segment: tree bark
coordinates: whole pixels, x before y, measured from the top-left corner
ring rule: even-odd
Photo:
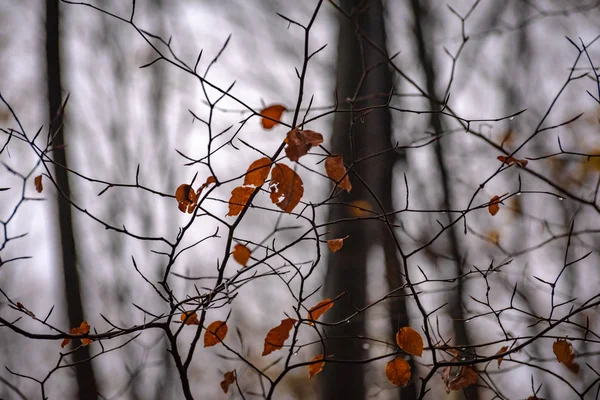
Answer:
[[[65,168],[68,167],[64,135],[65,131],[62,104],[61,66],[60,61],[60,28],[59,21],[60,17],[59,0],[46,0],[46,47],[48,98],[50,123],[50,136],[52,140],[53,156],[56,163],[64,168],[58,167],[55,172],[56,181],[59,188],[66,196],[70,196],[68,174]],[[68,316],[70,327],[78,327],[84,319],[79,276],[77,269],[77,260],[70,203],[59,194],[57,202],[58,210],[58,222],[60,231],[62,263]],[[83,347],[73,354],[73,362],[77,363],[75,369],[79,395],[79,399],[96,399],[98,390],[91,362],[78,362],[88,359],[90,355],[88,347]]]

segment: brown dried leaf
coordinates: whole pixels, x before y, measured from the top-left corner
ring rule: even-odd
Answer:
[[[508,346],[504,346],[500,348],[500,350],[495,354],[497,355],[506,352],[508,350]],[[503,357],[501,357],[497,359],[498,364],[498,368],[499,368],[503,360]]]
[[[186,325],[199,325],[200,321],[199,321],[197,313],[193,311],[187,311],[189,312],[182,313],[180,317],[180,320]]]
[[[256,189],[256,188],[248,186],[241,186],[233,189],[231,193],[231,197],[229,201],[229,211],[227,216],[235,216],[239,215],[246,205],[251,196]]]
[[[287,157],[292,161],[297,162],[299,158],[307,154],[313,146],[318,146],[323,143],[323,136],[319,133],[309,130],[300,131],[298,127],[288,132],[285,142],[287,146],[285,150]]]
[[[553,343],[553,351],[556,357],[558,362],[563,363],[568,369],[577,374],[580,368],[578,364],[574,362],[575,356],[573,349],[572,344],[565,339],[559,339]]]
[[[495,196],[491,198],[488,208],[489,213],[493,216],[496,215],[496,214],[499,210],[500,197],[499,196]]]
[[[498,160],[509,165],[516,164],[523,168],[528,164],[528,161],[523,159],[517,159],[513,157],[509,157],[501,155],[497,157]]]
[[[263,185],[269,174],[271,165],[271,160],[267,157],[263,157],[253,162],[249,167],[247,171],[246,175],[244,179],[244,186],[250,185],[255,187],[259,187]]]
[[[408,354],[417,356],[421,357],[423,352],[424,346],[423,340],[420,334],[412,328],[407,326],[402,328],[397,332],[396,337],[396,341],[399,347]]]
[[[468,366],[452,367],[448,366],[443,368],[441,378],[445,384],[446,392],[454,391],[463,389],[476,382],[478,378],[478,374],[472,367]]]
[[[176,189],[175,197],[178,202],[180,211],[185,212],[192,213],[197,205],[198,200],[198,196],[195,192],[191,185],[186,184],[182,184]]]
[[[296,319],[288,318],[281,321],[280,325],[271,329],[267,334],[264,341],[264,347],[263,351],[262,356],[265,356],[269,354],[274,351],[281,349],[288,338],[291,330],[294,326]]]
[[[397,358],[385,364],[387,365],[385,370],[387,379],[395,386],[406,386],[410,379],[411,375],[411,370],[410,366],[408,362],[402,358]]]
[[[37,192],[40,193],[43,191],[42,179],[42,175],[39,175],[34,178],[34,182],[35,186]]]
[[[233,258],[240,264],[245,267],[250,257],[251,253],[251,251],[245,246],[240,244],[236,244],[234,248],[233,254]]]
[[[343,246],[344,240],[348,238],[350,236],[348,235],[342,238],[328,240],[327,243],[331,251],[334,253],[340,250]]]
[[[224,321],[213,321],[207,328],[204,337],[204,347],[210,347],[215,345],[219,343],[224,340],[226,336],[228,331],[228,327]]]
[[[264,129],[271,129],[279,123],[283,112],[287,110],[285,106],[277,104],[276,105],[272,105],[263,109],[260,113],[263,117],[267,117],[276,120],[277,122],[271,120],[266,118],[261,118],[261,122]]]
[[[299,175],[286,165],[284,164],[275,164],[275,165],[271,172],[271,184],[270,188],[271,192],[270,197],[273,203],[274,204],[287,213],[291,213],[300,201],[304,193],[303,183]]]
[[[227,393],[230,385],[231,385],[235,382],[236,378],[235,373],[234,371],[231,371],[224,373],[224,378],[220,385],[224,393]]]
[[[322,315],[334,305],[334,301],[330,299],[325,299],[310,309],[308,313],[307,319],[314,321],[317,321],[321,315]],[[308,325],[313,325],[313,322],[308,321]]]
[[[217,182],[215,177],[211,175],[211,176],[208,177],[205,182],[202,186],[201,188],[203,189],[207,187],[211,184],[215,184]]]
[[[89,333],[90,329],[90,325],[84,320],[80,325],[79,327],[73,328],[70,330],[70,334],[73,335],[85,335]],[[81,340],[82,346],[86,346],[92,342],[92,340],[87,338],[82,338]],[[62,341],[61,345],[62,349],[70,343],[71,339],[67,338],[66,338]]]
[[[343,156],[330,156],[326,158],[325,165],[326,173],[329,178],[335,181],[340,188],[349,192],[351,191],[352,187],[349,177],[346,172],[342,157]]]
[[[309,375],[309,379],[311,378],[320,372],[321,372],[324,366],[325,362],[323,361],[322,362],[318,362],[313,364],[308,365]],[[312,359],[313,363],[315,361],[323,360],[323,359],[325,355],[321,354],[317,356],[316,356]]]

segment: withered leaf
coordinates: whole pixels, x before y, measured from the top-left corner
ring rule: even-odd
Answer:
[[[342,238],[328,240],[327,243],[331,251],[334,253],[340,250],[343,246],[344,240],[345,240],[350,236],[348,235]]]
[[[490,199],[490,200],[488,208],[489,213],[493,216],[499,211],[500,198],[499,196],[495,196]]]
[[[267,157],[263,157],[253,162],[249,167],[245,176],[244,181],[244,186],[251,185],[255,187],[259,187],[263,185],[269,174],[271,166],[271,160]]]
[[[231,193],[231,197],[229,201],[229,211],[227,216],[235,216],[239,215],[246,205],[251,196],[256,189],[256,188],[249,186],[241,186],[233,189]]]
[[[498,160],[509,165],[516,164],[523,168],[528,164],[528,161],[526,160],[517,159],[513,157],[509,157],[501,155],[497,157]]]
[[[308,366],[309,374],[309,379],[311,378],[320,372],[321,372],[325,364],[324,360],[321,362],[317,362]],[[315,356],[312,360],[313,362],[321,360],[323,360],[324,356],[325,355],[321,354],[317,356]]]
[[[285,140],[287,144],[285,151],[288,158],[292,161],[297,162],[299,158],[307,154],[312,147],[318,146],[323,143],[323,136],[319,133],[309,130],[300,131],[298,127],[290,131],[289,131]]]
[[[215,345],[219,343],[224,340],[226,336],[228,331],[228,327],[224,321],[213,321],[207,328],[204,337],[204,347],[210,347]]]
[[[446,392],[449,393],[452,391],[460,390],[465,388],[477,382],[478,376],[477,372],[473,368],[469,366],[452,367],[448,366],[443,368],[441,377],[445,385]]]
[[[184,212],[192,213],[197,205],[198,200],[198,196],[194,190],[190,185],[186,184],[182,184],[176,189],[175,197],[178,202],[180,211]]]
[[[340,188],[349,192],[351,191],[352,187],[349,177],[346,172],[342,157],[343,156],[330,156],[326,158],[325,165],[326,173],[329,178],[335,181]]]
[[[245,267],[250,257],[251,253],[251,251],[245,246],[240,244],[236,244],[234,248],[233,254],[233,258],[240,264]]]
[[[304,193],[303,182],[298,174],[285,164],[275,164],[271,172],[271,176],[270,197],[272,202],[285,212],[290,214],[300,201]]]
[[[261,118],[262,127],[266,129],[271,129],[279,123],[283,112],[287,110],[285,106],[277,104],[276,105],[272,105],[263,109],[260,113],[263,117],[268,117],[266,118]],[[277,122],[270,120],[275,119]],[[266,119],[270,117],[271,119]]]
[[[267,334],[264,341],[264,347],[263,351],[262,356],[265,356],[276,350],[281,349],[288,338],[291,330],[294,326],[296,319],[288,318],[281,321],[280,325],[271,329]]]
[[[220,385],[224,393],[227,393],[230,385],[231,385],[235,382],[236,378],[235,373],[234,371],[231,371],[224,373],[224,377],[223,381],[221,381]]]
[[[565,339],[559,339],[553,343],[553,351],[556,357],[558,362],[563,363],[568,369],[577,374],[580,368],[578,364],[574,362],[575,354],[573,349],[572,344]]]
[[[308,322],[309,325],[313,325],[313,321],[317,321],[320,317],[322,315],[334,305],[334,301],[330,299],[325,299],[320,302],[309,310],[308,314],[307,319],[312,320]]]
[[[182,313],[180,317],[180,320],[186,325],[199,325],[200,321],[199,321],[197,313],[193,311],[187,311],[189,312]]]
[[[508,350],[508,346],[502,346],[498,352],[497,351],[496,355],[506,352]],[[499,368],[503,360],[503,357],[501,357],[497,359],[498,367]]]
[[[37,192],[40,193],[43,191],[42,179],[42,175],[39,175],[34,178],[34,182],[35,186]]]
[[[420,334],[412,328],[407,326],[400,329],[399,330],[396,335],[396,341],[399,347],[408,354],[421,357],[423,352],[424,346],[423,340]]]
[[[411,370],[410,366],[408,362],[402,358],[396,358],[388,363],[387,362],[385,371],[387,379],[395,386],[406,386],[410,379],[411,375]]]
[[[90,329],[90,325],[84,320],[80,325],[79,327],[73,328],[70,330],[70,334],[73,335],[85,335],[89,333]],[[81,342],[83,346],[86,346],[92,342],[92,340],[87,338],[83,338],[82,337]],[[71,339],[67,338],[66,338],[61,342],[61,347],[63,348],[68,345],[71,341]]]

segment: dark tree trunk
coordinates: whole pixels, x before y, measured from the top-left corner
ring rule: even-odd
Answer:
[[[49,114],[50,118],[50,137],[54,137],[52,144],[54,161],[61,166],[68,167],[64,136],[65,131],[63,114],[61,109],[62,103],[62,95],[60,57],[59,0],[46,0],[46,50]],[[71,327],[78,327],[84,319],[78,271],[71,210],[69,202],[59,195],[57,201],[65,291],[69,323]],[[97,386],[91,362],[82,362],[75,367],[80,399],[97,399]],[[67,171],[63,168],[57,167],[55,173],[56,181],[60,189],[66,196],[70,196],[70,191]],[[89,358],[89,347],[84,347],[73,353],[73,361],[78,362]]]
[[[386,49],[386,40],[383,7],[380,0],[366,2],[358,0],[344,0],[340,5],[347,14],[352,14],[352,21],[340,14],[340,24],[337,65],[337,93],[342,107],[356,109],[385,104],[393,87],[392,75],[385,58],[371,46],[370,42],[382,49]],[[328,313],[329,321],[341,321],[366,304],[367,254],[376,245],[382,246],[385,254],[386,272],[390,286],[396,288],[402,284],[395,244],[387,227],[380,222],[355,221],[336,224],[332,227],[331,239],[350,235],[341,251],[331,256],[327,273],[325,288],[328,297],[334,297],[343,292],[348,293]],[[388,108],[379,108],[359,116],[356,112],[336,114],[331,148],[334,154],[341,154],[346,164],[370,154],[391,148],[391,118]],[[375,212],[382,213],[378,200],[386,211],[392,210],[392,181],[393,167],[396,161],[405,161],[403,154],[390,152],[357,164],[350,176],[353,186],[351,193],[342,193],[339,199],[345,202],[366,201]],[[322,373],[322,399],[366,399],[365,367],[361,364],[336,364],[325,367]],[[363,360],[369,356],[358,336],[366,335],[365,316],[361,314],[350,321],[327,331],[328,337],[342,337],[327,343],[326,353],[338,360]],[[408,323],[406,305],[402,296],[393,300],[390,312],[393,330]],[[332,206],[329,215],[330,221],[356,217],[352,207]],[[405,399],[415,398],[414,386],[410,386],[406,391]],[[355,23],[360,29],[358,35]]]

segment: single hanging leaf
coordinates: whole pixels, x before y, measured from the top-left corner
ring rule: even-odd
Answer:
[[[408,354],[421,357],[423,352],[424,346],[423,340],[420,334],[412,328],[407,326],[402,328],[397,332],[396,337],[396,341],[399,347]]]
[[[523,168],[528,164],[528,161],[505,156],[502,155],[497,157],[498,160],[509,165],[516,164]]]
[[[228,327],[224,321],[213,321],[206,329],[204,340],[204,347],[210,347],[215,345],[219,343],[224,340],[226,336],[228,331]]]
[[[227,216],[235,216],[239,215],[246,205],[256,188],[249,186],[241,186],[233,189],[231,193],[231,197],[229,201],[229,211]]]
[[[185,212],[192,213],[197,205],[198,200],[198,196],[195,192],[191,185],[186,184],[182,184],[176,189],[175,197],[179,204],[179,210],[185,213]]]
[[[411,370],[410,366],[408,362],[402,358],[396,358],[388,363],[387,362],[385,371],[387,379],[395,386],[406,386],[410,379],[411,375]]]
[[[263,117],[267,117],[276,120],[277,122],[271,120],[266,118],[261,118],[262,127],[266,129],[271,129],[279,123],[283,112],[287,110],[285,106],[277,104],[276,105],[272,105],[263,109],[260,113]]]
[[[224,393],[227,393],[230,385],[231,385],[235,382],[236,378],[235,373],[234,371],[231,371],[224,373],[224,378],[220,385]]]
[[[286,165],[284,164],[275,164],[275,165],[271,172],[271,184],[270,188],[271,192],[270,197],[273,203],[274,204],[287,213],[291,213],[300,201],[304,192],[303,183],[299,175]]]
[[[259,187],[263,185],[269,174],[271,166],[271,160],[267,157],[263,157],[253,162],[249,167],[247,171],[246,175],[244,179],[244,186],[250,185],[255,187]]]
[[[441,378],[445,384],[446,392],[449,393],[452,391],[460,390],[465,388],[473,384],[475,384],[478,378],[478,374],[472,367],[468,366],[453,367],[447,366],[442,369],[442,374]]]
[[[34,178],[34,182],[35,186],[37,192],[40,193],[43,191],[42,179],[42,175],[39,175]]]
[[[193,311],[187,311],[189,312],[182,313],[180,317],[180,320],[186,325],[199,325],[200,321],[199,321],[197,313]]]
[[[495,354],[497,355],[506,352],[508,350],[508,346],[504,346],[500,348],[500,350]],[[498,368],[499,368],[503,360],[503,357],[501,357],[497,359],[498,364]]]
[[[327,243],[331,251],[334,253],[338,251],[343,247],[343,242],[350,236],[348,235],[342,238],[328,240]]]
[[[351,191],[352,187],[350,180],[346,172],[347,172],[343,162],[342,156],[330,156],[326,158],[325,165],[326,173],[328,177],[337,183],[340,188],[349,192]]]
[[[274,351],[281,349],[288,338],[291,330],[294,326],[296,319],[288,318],[281,321],[280,325],[271,329],[267,334],[264,341],[264,347],[263,351],[262,356],[265,356],[269,354]]]
[[[488,208],[489,213],[493,216],[499,211],[499,206],[500,198],[499,196],[495,196],[491,198]]]
[[[311,363],[308,367],[309,373],[309,379],[310,379],[317,374],[322,371],[323,368],[325,363],[324,361],[320,362],[319,362],[312,364]],[[319,355],[314,357],[311,361],[316,361],[323,360],[323,359],[325,355],[321,354]]]
[[[292,161],[297,162],[299,158],[307,154],[312,147],[318,146],[323,143],[323,136],[319,133],[309,130],[300,131],[298,127],[288,132],[285,142],[287,146],[285,150],[287,157]]]
[[[563,363],[568,369],[577,374],[580,368],[578,364],[574,362],[575,354],[571,343],[564,339],[559,339],[553,343],[553,351],[556,357],[558,362]]]
[[[308,322],[309,325],[313,325],[313,321],[317,321],[321,315],[322,315],[334,305],[334,301],[330,299],[325,299],[310,309],[308,313],[307,319],[312,320]]]
[[[240,264],[245,267],[250,257],[251,253],[251,251],[245,246],[240,244],[236,244],[234,248],[233,254],[233,258]]]

